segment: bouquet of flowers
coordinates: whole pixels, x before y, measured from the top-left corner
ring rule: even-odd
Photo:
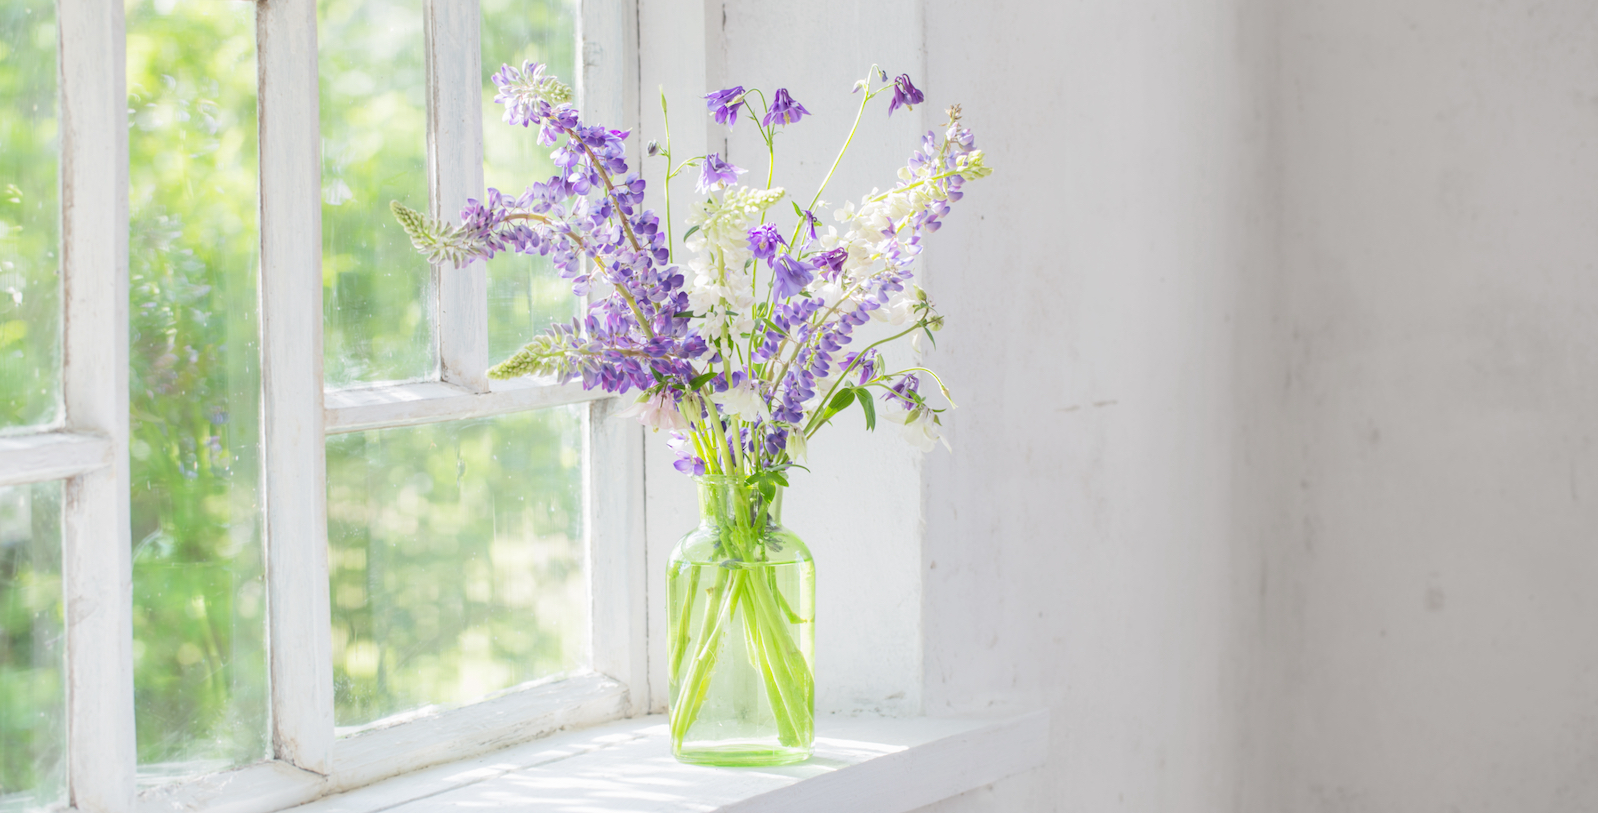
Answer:
[[[667,123],[665,144],[649,142],[647,153],[667,161],[665,220],[643,206],[645,183],[625,160],[627,132],[581,122],[570,89],[535,63],[506,65],[493,78],[506,123],[536,129],[539,143],[550,147],[558,173],[514,196],[489,188],[484,201],[467,201],[459,225],[435,222],[394,202],[393,210],[415,245],[435,263],[463,264],[504,251],[545,256],[588,304],[582,318],[556,325],[489,371],[495,379],[533,375],[637,396],[627,413],[655,430],[667,429],[678,471],[707,478],[723,478],[751,498],[733,509],[714,507],[729,530],[714,541],[723,565],[700,612],[701,634],[690,635],[692,605],[672,617],[673,736],[679,747],[707,693],[727,617],[744,606],[746,648],[762,673],[782,745],[809,744],[813,699],[809,659],[781,620],[798,617],[777,582],[743,575],[732,563],[764,561],[776,543],[763,531],[788,469],[802,465],[809,440],[841,412],[858,406],[868,428],[890,422],[923,450],[940,440],[940,412],[920,391],[928,376],[952,407],[942,381],[925,366],[891,366],[882,350],[897,340],[930,338],[944,324],[925,292],[910,281],[926,235],[938,229],[967,181],[990,174],[957,105],[949,108],[943,133],[928,132],[890,189],[844,204],[823,228],[821,198],[874,98],[890,94],[887,115],[925,100],[907,74],[892,80],[876,67],[853,88],[861,97],[854,123],[825,180],[805,205],[790,199],[793,222],[785,228],[787,190],[773,185],[776,135],[811,115],[786,89],[727,88],[705,96],[715,121],[732,128],[747,113],[767,148],[765,184],[746,184],[747,171],[715,153],[674,161]],[[697,169],[696,193],[679,246],[671,220],[671,180]],[[872,321],[887,323],[889,335],[853,350],[856,329]]]

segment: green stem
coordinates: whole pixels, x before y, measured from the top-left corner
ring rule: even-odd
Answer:
[[[868,346],[857,354],[855,358],[840,374],[837,379],[829,389],[820,402],[824,405],[829,403],[838,386],[846,379],[849,372],[853,370],[861,358],[864,358],[867,352],[881,345],[895,340],[909,334],[923,326],[919,323],[907,330],[893,336],[878,341]],[[818,419],[824,411],[819,409],[804,429],[808,439],[819,427]]]
[[[671,171],[671,140],[666,96],[662,85],[660,89],[660,96],[666,142],[665,146],[666,164],[668,171],[663,185],[666,217],[666,227],[668,234],[667,246],[670,253],[669,260],[674,262],[675,252],[675,246],[672,223],[670,183],[675,173]]]
[[[699,649],[689,667],[688,673],[679,687],[677,701],[672,704],[670,721],[673,740],[679,746],[695,719],[708,693],[710,673],[715,661],[725,620],[729,620],[738,597],[740,583],[733,583],[731,570],[719,567],[717,580],[713,588],[702,627]]]
[[[670,619],[673,628],[670,634],[672,643],[669,672],[670,676],[678,674],[690,640],[689,629],[698,597],[701,568],[688,566],[690,583],[684,597],[684,602],[680,614]]]
[[[867,90],[863,95],[861,104],[857,110],[857,114],[847,138],[824,179],[806,210],[812,212],[851,144],[861,122],[867,105],[876,94]],[[790,245],[795,243],[804,226],[805,218],[801,215]],[[871,76],[875,74],[877,69],[874,65],[867,77],[868,89]]]

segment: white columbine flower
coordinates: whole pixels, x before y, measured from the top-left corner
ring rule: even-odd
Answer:
[[[803,430],[796,427],[789,431],[786,444],[786,449],[792,461],[801,463],[807,456],[807,442]]]
[[[887,399],[878,408],[878,419],[894,424],[900,431],[903,438],[922,452],[931,451],[940,440],[947,448],[952,448],[942,435],[940,426],[934,422],[935,416],[930,410],[920,407],[908,410],[896,399]]]
[[[690,428],[687,421],[682,415],[668,392],[663,391],[653,396],[645,396],[620,412],[616,413],[615,417],[636,417],[640,423],[658,432],[661,428],[678,431],[686,431]]]
[[[751,382],[745,382],[737,387],[730,387],[723,392],[710,394],[710,400],[722,407],[724,412],[737,415],[747,421],[770,420],[769,409],[759,392]]]

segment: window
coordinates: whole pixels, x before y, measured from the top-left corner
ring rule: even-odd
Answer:
[[[536,58],[575,78],[587,116],[624,121],[630,21],[620,8],[577,8],[572,0],[0,0],[0,809],[132,810],[137,796],[198,808],[251,793],[281,807],[482,749],[645,710],[641,434],[635,423],[606,420],[614,405],[603,393],[530,381],[488,382],[482,371],[541,327],[575,314],[563,284],[529,258],[509,257],[459,270],[429,267],[410,247],[387,209],[392,198],[446,217],[489,184],[523,184],[548,171],[544,150],[500,126],[485,66]]]

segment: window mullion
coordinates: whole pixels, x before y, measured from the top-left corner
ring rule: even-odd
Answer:
[[[326,530],[323,386],[320,165],[317,22],[315,0],[275,0],[257,5],[260,188],[262,381],[262,487],[264,502],[273,757],[324,776],[331,770],[334,712]]]
[[[635,421],[611,419],[623,404],[616,398],[592,402],[585,422],[588,435],[584,461],[584,501],[588,536],[593,668],[629,686],[628,715],[648,710],[645,588],[646,580],[643,505],[643,430]],[[637,48],[637,8],[632,0],[617,2],[579,2],[577,94],[584,123],[637,131],[639,106]],[[628,141],[628,164],[637,168],[642,157],[636,136]]]
[[[480,8],[478,0],[427,0],[424,11],[428,89],[428,163],[430,206],[435,218],[454,222],[466,198],[482,199],[484,193],[480,37]],[[463,269],[437,265],[433,269],[441,380],[475,392],[488,392],[487,288],[485,263],[476,260]]]
[[[111,444],[111,465],[68,479],[63,508],[63,560],[66,606],[68,786],[69,803],[83,810],[119,813],[133,809],[136,767],[132,675],[131,561],[128,451],[128,155],[123,4],[95,0],[60,0],[57,10],[61,80],[63,340],[63,394],[66,430],[102,436]]]

